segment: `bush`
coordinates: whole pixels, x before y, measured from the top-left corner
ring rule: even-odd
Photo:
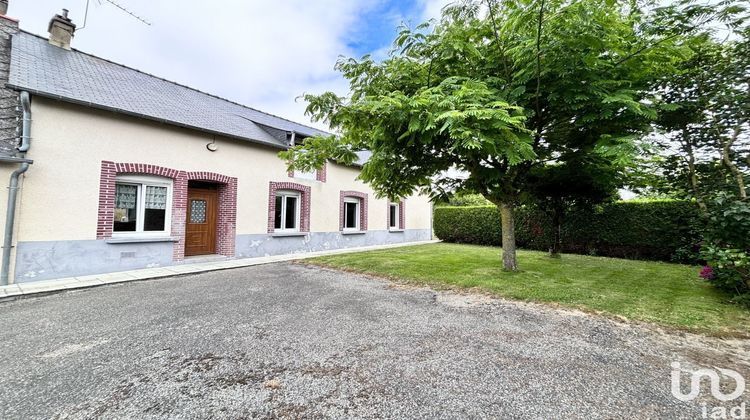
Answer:
[[[485,198],[479,194],[455,194],[449,198],[447,202],[441,203],[438,205],[447,206],[487,206],[493,204]]]
[[[750,202],[738,200],[720,194],[712,205],[706,236],[706,241],[702,250],[702,255],[708,264],[701,272],[701,276],[716,286],[735,295],[735,300],[750,307]]]
[[[697,259],[701,238],[699,233],[701,224],[697,210],[691,203],[682,201],[629,201],[604,205],[592,211],[578,211],[567,215],[561,229],[563,252],[607,256],[623,258],[674,261],[694,263]],[[501,227],[499,211],[495,206],[473,206],[469,207],[440,207],[435,209],[434,226],[436,236],[447,242],[467,243],[485,245],[501,245]],[[540,211],[527,207],[523,207],[516,210],[516,235],[518,247],[548,251],[552,240],[552,226],[549,217]]]
[[[464,207],[436,207],[434,215],[434,231],[436,236],[442,240],[447,242],[464,243],[484,245],[499,245],[501,238],[501,228],[499,211],[496,206],[468,206]]]

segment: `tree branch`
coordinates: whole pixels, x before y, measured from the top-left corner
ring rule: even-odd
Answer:
[[[536,48],[537,52],[536,57],[536,75],[537,79],[536,88],[536,96],[535,100],[536,104],[536,134],[535,145],[541,136],[542,128],[540,93],[541,89],[541,47],[542,27],[544,15],[544,0],[541,0],[538,17],[537,31]]]
[[[431,83],[432,70],[433,66],[433,59],[434,58],[430,57],[430,61],[428,70],[428,74],[427,79],[426,88],[429,88]]]
[[[691,187],[702,216],[707,218],[708,214],[708,210],[699,188],[699,183],[695,167],[695,161],[694,150],[691,143],[687,138],[687,130],[683,128],[683,134],[682,132],[684,147],[687,156],[688,174]]]
[[[685,31],[676,33],[666,37],[659,40],[653,44],[644,46],[641,48],[621,59],[617,61],[614,65],[617,66],[633,58],[649,49],[653,48],[665,42],[673,39],[680,36],[684,35],[684,33],[694,30],[708,22],[709,22],[719,15],[718,13],[712,15],[708,18],[690,27]]]
[[[510,75],[505,58],[505,54],[500,42],[498,30],[494,13],[493,7],[494,1],[490,0],[487,0],[488,9],[493,28],[493,32],[495,39],[495,43],[497,47],[500,58],[502,62],[504,71],[507,78],[510,79]]]
[[[740,172],[736,165],[731,158],[731,146],[735,143],[741,132],[741,127],[744,122],[739,120],[736,125],[730,138],[726,141],[720,138],[720,141],[722,145],[722,158],[723,162],[727,167],[735,178],[739,191],[739,195],[742,200],[746,200],[748,198],[746,189],[744,183],[744,177],[741,171]]]

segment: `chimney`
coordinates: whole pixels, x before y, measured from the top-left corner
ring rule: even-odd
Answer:
[[[8,0],[0,0],[0,15],[5,15],[7,14],[8,6]]]
[[[54,16],[51,20],[48,27],[49,35],[49,43],[67,50],[70,50],[71,46],[71,41],[75,31],[76,26],[68,16],[68,9],[62,9],[62,13]]]

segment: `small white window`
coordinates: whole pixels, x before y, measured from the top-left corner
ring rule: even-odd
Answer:
[[[167,235],[171,227],[172,187],[172,181],[165,178],[142,176],[125,176],[115,178],[115,195],[113,236]]]
[[[343,225],[345,231],[353,231],[360,230],[360,199],[351,197],[344,198],[344,227]]]
[[[286,231],[291,232],[295,232],[299,231],[300,219],[300,207],[301,197],[300,193],[291,191],[277,191],[275,199],[275,220],[274,231],[278,231],[282,232]]]
[[[313,171],[306,172],[295,170],[294,173],[294,177],[296,178],[310,180],[317,180],[317,171],[315,170],[311,170]]]
[[[389,218],[388,216],[389,223],[388,227],[392,230],[395,229],[399,229],[399,204],[395,203],[391,203],[389,206]]]

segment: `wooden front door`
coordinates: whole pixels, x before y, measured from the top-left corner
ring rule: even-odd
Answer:
[[[216,215],[217,209],[218,193],[216,189],[188,188],[187,216],[185,240],[185,256],[214,254],[216,246]]]

